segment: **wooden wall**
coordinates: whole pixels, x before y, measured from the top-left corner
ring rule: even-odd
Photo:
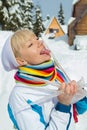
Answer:
[[[77,35],[87,35],[87,14],[80,20],[82,21],[78,22],[78,24],[76,26],[75,30]]]
[[[73,9],[72,16],[76,18],[71,24],[70,22],[70,25],[68,27],[68,41],[71,46],[73,43],[73,41],[75,37],[75,35],[87,35],[87,0],[81,0],[79,1],[74,5]]]
[[[84,11],[83,10],[87,9],[87,0],[81,0],[75,4],[73,8],[72,18],[73,17],[78,17],[80,15],[82,15],[80,14]]]

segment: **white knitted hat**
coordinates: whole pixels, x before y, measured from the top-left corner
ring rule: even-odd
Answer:
[[[2,63],[3,66],[6,71],[11,71],[9,70],[17,69],[19,65],[16,60],[13,52],[11,46],[11,41],[12,33],[7,39],[2,49],[1,57]]]

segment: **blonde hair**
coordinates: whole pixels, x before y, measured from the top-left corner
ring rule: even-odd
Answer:
[[[32,31],[27,29],[22,29],[24,30],[19,30],[15,32],[12,36],[11,41],[11,45],[13,52],[15,56],[16,57],[20,56],[20,48],[23,47],[24,44],[31,39],[35,37],[35,35]]]

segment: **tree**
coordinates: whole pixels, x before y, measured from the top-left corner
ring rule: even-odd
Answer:
[[[33,25],[33,30],[37,37],[40,37],[42,32],[45,30],[45,27],[44,27],[42,18],[41,11],[39,6],[37,6],[35,10],[35,12],[36,12],[34,21],[35,21]]]
[[[48,14],[46,17],[47,20],[50,20],[50,16]]]
[[[2,25],[2,29],[5,30],[11,30],[16,31],[18,29],[27,28],[31,29],[32,27],[32,16],[31,14],[33,6],[32,0],[27,0],[29,1],[25,0],[0,0],[1,2],[0,7],[1,5],[0,12],[0,21]]]
[[[60,9],[58,13],[58,20],[63,26],[65,24],[64,19],[64,13],[62,5],[62,3],[60,3]]]
[[[2,27],[2,30],[5,26],[5,22],[7,22],[9,16],[8,15],[8,11],[6,7],[4,5],[6,4],[5,0],[4,2],[1,0],[0,1],[0,23]]]
[[[32,2],[32,0],[22,0],[21,7],[22,5],[22,11],[20,12],[22,12],[23,26],[24,28],[33,29],[33,20],[32,11],[34,6]]]

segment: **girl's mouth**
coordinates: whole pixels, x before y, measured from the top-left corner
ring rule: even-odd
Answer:
[[[47,55],[51,54],[50,53],[50,50],[45,48],[43,48],[40,53],[40,55],[46,54]]]

